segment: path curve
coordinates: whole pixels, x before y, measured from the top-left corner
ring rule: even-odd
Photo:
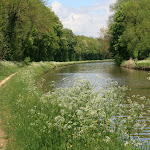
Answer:
[[[16,74],[19,72],[17,72],[13,74],[6,78],[0,82],[0,87],[5,83],[12,77]]]
[[[8,139],[5,133],[2,129],[1,127],[2,123],[1,118],[0,119],[0,150],[6,150],[7,142],[8,144]],[[0,82],[0,87],[5,83],[12,77],[16,74],[19,72],[17,72],[13,74],[6,78]]]

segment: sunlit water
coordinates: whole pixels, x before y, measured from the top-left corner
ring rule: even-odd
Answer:
[[[127,95],[131,97],[132,95],[136,95],[145,96],[150,99],[150,82],[146,78],[148,77],[148,73],[149,72],[130,69],[122,68],[118,67],[112,62],[102,62],[98,63],[94,63],[78,64],[72,66],[61,68],[53,72],[49,72],[41,76],[39,80],[38,81],[41,86],[41,82],[44,78],[45,82],[42,82],[42,87],[45,92],[47,92],[52,89],[51,85],[54,81],[57,89],[57,87],[71,86],[75,78],[82,78],[90,80],[93,85],[97,88],[103,88],[104,85],[107,84],[112,81],[117,81],[120,86],[124,85],[129,87],[130,89],[131,87],[131,91],[128,91]],[[140,133],[140,136],[141,140],[150,140],[150,124],[144,131]],[[146,116],[150,116],[147,112]]]

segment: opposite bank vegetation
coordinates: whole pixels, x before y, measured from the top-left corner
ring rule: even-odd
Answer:
[[[74,84],[70,87],[58,88],[44,94],[40,89],[36,87],[35,82],[37,77],[47,71],[55,69],[55,66],[62,66],[70,64],[68,63],[37,62],[39,63],[32,62],[29,66],[27,66],[18,69],[18,65],[10,62],[0,62],[4,65],[6,63],[7,68],[10,67],[15,66],[20,72],[14,76],[5,84],[0,89],[0,104],[1,108],[0,111],[3,123],[3,127],[9,138],[8,149],[23,150],[27,149],[34,150],[40,149],[41,150],[59,150],[72,149],[76,150],[83,149],[105,150],[106,149],[117,150],[124,149],[128,150],[137,149],[148,149],[148,147],[144,147],[145,143],[140,142],[138,139],[138,133],[146,127],[146,122],[140,119],[144,116],[143,110],[150,102],[146,97],[141,97],[135,96],[131,98],[125,96],[125,92],[128,88],[123,86],[121,88],[116,82],[110,84],[102,90],[93,88],[95,87],[88,81],[84,79],[75,79]],[[130,139],[134,133],[136,139]],[[55,86],[54,83],[50,86]],[[136,97],[136,103],[134,100]]]
[[[150,71],[150,58],[148,58],[145,60],[137,60],[139,61],[133,60],[131,57],[131,59],[127,61],[123,61],[121,65],[121,67],[129,68],[132,69],[141,70]]]

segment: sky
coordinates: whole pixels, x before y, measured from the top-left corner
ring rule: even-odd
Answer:
[[[107,28],[108,17],[112,14],[109,9],[110,4],[115,3],[116,0],[48,0],[48,4],[49,4],[51,8],[60,19],[64,27],[64,28],[68,28],[72,30],[76,35],[83,35],[92,37],[96,37],[100,36],[100,28]]]

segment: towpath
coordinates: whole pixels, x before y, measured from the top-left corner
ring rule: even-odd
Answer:
[[[7,135],[6,135],[1,126],[2,126],[2,121],[0,117],[0,150],[6,150],[6,148],[8,141]],[[17,72],[13,74],[6,78],[0,82],[0,87],[5,83],[12,77],[16,74],[19,72]],[[1,115],[0,114],[0,116],[1,116]]]

